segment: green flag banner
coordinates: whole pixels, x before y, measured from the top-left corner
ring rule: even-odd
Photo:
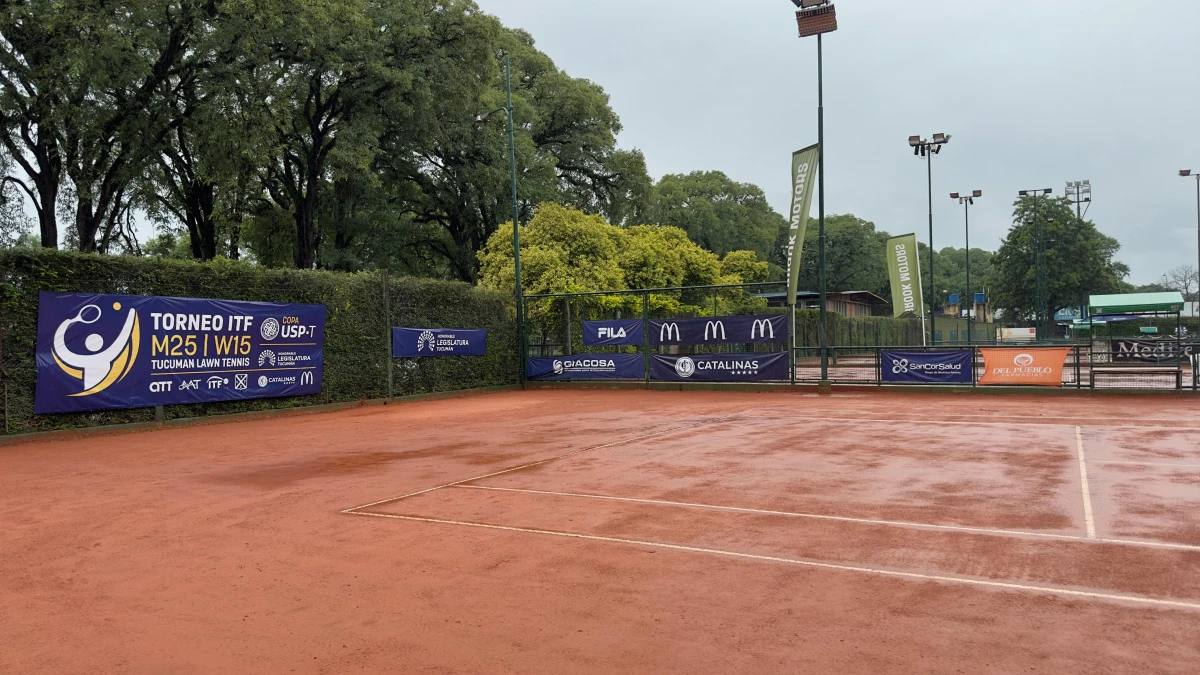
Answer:
[[[793,189],[787,247],[788,291],[787,304],[795,305],[801,258],[807,223],[811,206],[819,155],[819,145],[815,144],[792,154],[792,179]]]
[[[907,314],[923,317],[924,311],[919,262],[918,246],[915,233],[891,238],[887,240],[887,261],[892,292],[893,314],[895,318]]]

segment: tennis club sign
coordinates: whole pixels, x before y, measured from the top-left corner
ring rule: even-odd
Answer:
[[[890,283],[892,291],[893,317],[899,317],[906,314],[923,316],[924,312],[917,241],[914,233],[891,238],[887,242],[887,255]]]

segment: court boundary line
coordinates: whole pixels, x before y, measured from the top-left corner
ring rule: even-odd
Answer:
[[[1082,435],[1082,429],[1081,425],[1075,425],[1076,442],[1082,493],[1084,513],[1087,534],[1088,538],[1096,539],[1096,531],[1091,500]]]
[[[1118,461],[1116,460],[1093,460],[1092,463],[1097,464],[1132,465],[1137,466],[1151,466],[1172,468],[1185,469],[1193,469],[1200,468],[1200,464],[1176,464],[1161,462]]]
[[[1014,538],[1027,537],[1084,543],[1098,543],[1138,547],[1188,551],[1200,551],[1200,545],[1193,545],[1169,542],[1100,538],[1095,537],[1008,529],[925,523],[794,512],[708,504],[581,493],[459,484],[453,488],[531,494],[647,504],[709,510],[843,522],[891,527],[957,532]]]
[[[742,418],[750,420],[780,420],[831,421],[880,423],[884,422],[913,424],[914,418],[897,419],[874,417],[826,417],[783,415],[752,415]],[[921,418],[917,422],[935,423],[940,425],[981,426],[1001,426],[1066,427],[1078,425],[1078,418],[1053,418],[1073,421],[1068,423],[1052,422],[1008,422],[962,421]],[[1115,423],[1111,424],[1086,424],[1082,426],[1109,428],[1141,429],[1151,425],[1136,425],[1125,423]],[[1175,426],[1164,428],[1170,430],[1200,431],[1200,426]]]
[[[475,522],[359,511],[350,513],[355,515],[513,532],[640,546],[685,552],[718,555],[740,559],[781,563],[818,569],[854,572],[881,576],[987,587],[1038,593],[1143,604],[1200,611],[1200,602],[1164,599],[1133,595],[1076,590],[1046,585],[1021,584],[1010,582],[903,571],[859,565],[848,565],[732,551],[710,548],[633,539],[491,524]]]
[[[342,514],[359,514],[360,510],[398,501],[438,490],[530,468],[550,463],[585,453],[635,442],[683,430],[735,420],[740,418],[751,409],[737,414],[671,427],[653,432],[604,444],[593,445],[552,457],[493,472],[479,476],[463,479],[350,508],[341,511]]]

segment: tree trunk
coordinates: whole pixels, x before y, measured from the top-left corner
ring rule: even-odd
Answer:
[[[56,174],[52,179],[42,173],[34,181],[37,188],[39,205],[37,209],[39,224],[41,245],[43,248],[58,249],[58,235],[56,206],[59,187],[59,178]]]

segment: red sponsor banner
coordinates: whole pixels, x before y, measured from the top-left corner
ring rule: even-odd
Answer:
[[[1072,351],[1070,347],[1031,347],[1027,348],[981,348],[980,352],[984,359],[984,373],[977,383],[981,385],[1033,385],[1055,387],[1062,387],[1062,372],[1066,357]]]

